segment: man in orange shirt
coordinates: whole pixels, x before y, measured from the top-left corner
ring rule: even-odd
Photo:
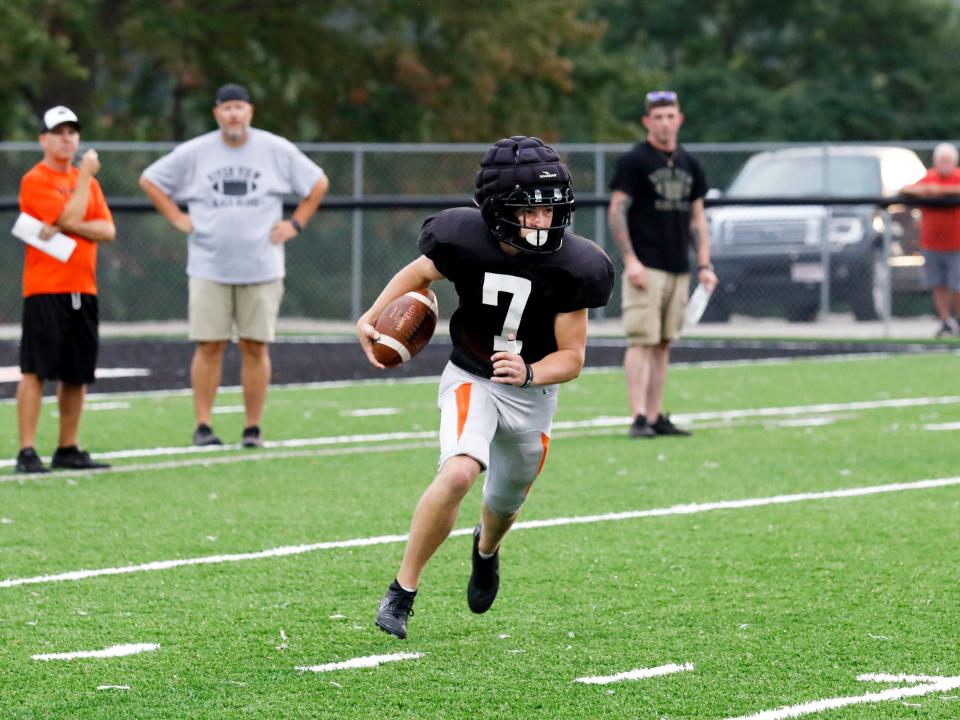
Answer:
[[[28,245],[26,252],[23,277],[24,302],[20,354],[21,380],[16,394],[20,445],[15,471],[23,473],[49,472],[34,448],[45,380],[58,380],[59,442],[50,464],[56,469],[95,469],[109,466],[95,461],[76,444],[86,385],[93,382],[98,346],[98,317],[96,275],[97,243],[114,241],[115,225],[100,186],[95,177],[101,166],[95,150],[85,151],[78,168],[71,163],[79,148],[80,124],[76,115],[65,106],[56,106],[43,115],[39,140],[44,158],[22,177],[19,199],[21,211],[43,222],[40,237],[45,240],[62,231],[78,242],[66,263]]]
[[[948,337],[960,334],[956,316],[960,316],[960,207],[927,207],[922,209],[921,244],[925,261],[924,265],[928,285],[932,290],[934,306],[941,325],[936,333],[936,337]],[[941,143],[935,147],[933,154],[933,166],[921,180],[902,189],[902,194],[918,197],[947,197],[960,198],[960,171],[958,167],[958,149],[950,143]]]

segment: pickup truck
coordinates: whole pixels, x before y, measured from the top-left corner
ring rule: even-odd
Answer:
[[[925,175],[925,166],[914,151],[898,147],[862,145],[835,145],[787,148],[758,153],[747,161],[722,197],[744,200],[752,198],[784,198],[793,201],[811,197],[811,204],[760,205],[732,205],[711,207],[707,210],[713,262],[720,281],[703,321],[725,322],[732,312],[768,316],[782,316],[794,321],[813,321],[822,305],[822,283],[829,281],[828,301],[831,312],[850,310],[857,320],[872,320],[883,314],[888,276],[894,293],[910,293],[923,291],[923,259],[919,252],[919,211],[899,204],[890,205],[886,216],[877,204],[863,204],[863,199],[896,197],[902,187],[915,182]],[[883,235],[889,221],[890,254],[884,252]],[[823,199],[851,199],[851,204],[823,204]]]

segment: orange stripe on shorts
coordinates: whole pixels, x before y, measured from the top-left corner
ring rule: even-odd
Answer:
[[[455,391],[458,417],[457,424],[457,436],[459,441],[462,434],[467,418],[469,408],[472,383],[464,383],[457,387]]]
[[[537,476],[539,475],[545,463],[550,442],[550,437],[543,433],[541,433],[542,453],[541,459],[537,471]]]

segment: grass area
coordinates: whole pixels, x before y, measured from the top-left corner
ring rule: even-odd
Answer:
[[[960,676],[960,592],[957,581],[960,486],[518,530],[503,545],[501,596],[487,615],[472,616],[463,597],[469,570],[469,537],[451,537],[427,569],[406,643],[376,630],[372,614],[403,552],[399,542],[66,581],[0,587],[0,717],[7,718],[455,718],[730,718],[825,698],[856,696],[905,685],[858,682],[861,672]],[[563,389],[550,457],[524,508],[522,520],[570,517],[944,478],[956,475],[955,431],[932,431],[928,427],[960,422],[960,401],[932,399],[956,396],[960,357],[934,355],[673,369],[667,410],[697,416],[695,438],[636,441],[594,419],[626,414],[622,376],[614,372],[589,373]],[[433,473],[437,451],[426,441],[342,438],[324,447],[115,459],[128,471],[16,481],[9,467],[0,472],[0,580],[262,550],[283,546],[405,533],[413,506]],[[273,390],[263,428],[272,441],[436,430],[435,382]],[[89,412],[83,423],[84,444],[95,453],[186,444],[192,421],[188,395],[112,398],[130,407]],[[957,718],[960,689],[824,712],[828,718]],[[40,662],[31,655],[99,649],[125,643],[158,643],[160,650],[119,658]],[[574,679],[670,664],[694,663],[692,672],[606,685],[577,684]],[[419,659],[320,674],[295,668],[402,651],[424,654]],[[54,405],[44,405],[39,446],[44,451],[55,437]],[[475,524],[481,499],[478,486],[465,502],[458,528]],[[216,428],[228,439],[239,438],[241,415],[217,415]],[[14,406],[0,403],[0,423],[14,428]],[[0,456],[13,457],[15,437],[0,437]],[[391,415],[355,415],[357,410],[384,409]],[[239,396],[223,396],[220,406],[239,405]],[[928,399],[896,408],[892,399]],[[762,416],[764,408],[798,408]]]

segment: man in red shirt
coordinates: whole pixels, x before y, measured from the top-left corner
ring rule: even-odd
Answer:
[[[924,254],[927,283],[932,290],[934,306],[941,324],[935,336],[942,337],[960,334],[960,329],[956,317],[960,315],[960,207],[927,207],[922,210],[921,245]],[[933,155],[933,166],[921,180],[902,189],[902,194],[920,197],[952,197],[960,199],[960,171],[958,167],[958,150],[953,144],[941,143],[935,147]]]
[[[95,150],[85,151],[78,168],[71,163],[79,148],[80,123],[75,113],[61,105],[44,113],[39,138],[44,158],[22,177],[19,199],[21,211],[43,222],[40,238],[46,240],[61,231],[78,243],[65,263],[32,246],[27,246],[23,274],[23,315],[20,354],[21,379],[16,396],[20,445],[15,471],[23,473],[49,472],[34,449],[45,380],[58,380],[59,442],[51,464],[54,469],[95,469],[109,466],[94,461],[76,444],[86,385],[94,381],[98,343],[98,318],[96,276],[97,243],[114,241],[116,227],[100,186],[95,177],[101,166]]]

